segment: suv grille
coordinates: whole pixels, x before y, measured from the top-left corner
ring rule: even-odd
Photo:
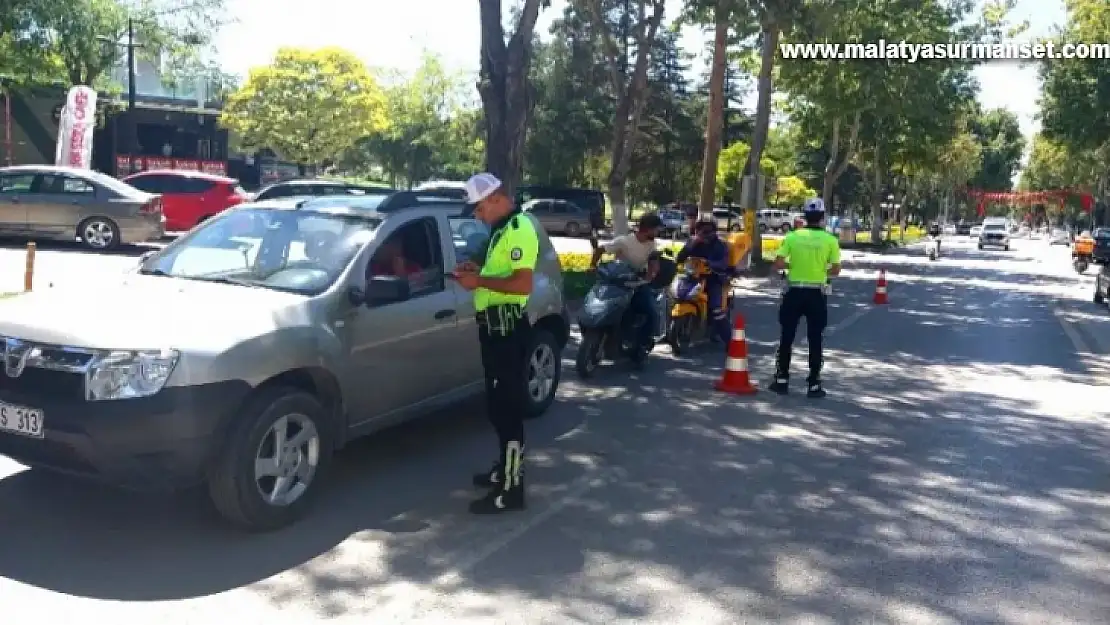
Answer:
[[[0,391],[8,391],[20,398],[25,398],[31,401],[37,397],[80,401],[84,401],[84,374],[29,367],[28,365],[19,377],[11,378],[0,371]]]

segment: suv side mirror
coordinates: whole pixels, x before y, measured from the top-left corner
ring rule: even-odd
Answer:
[[[155,250],[151,250],[143,253],[139,258],[139,264],[143,264],[158,252]]]
[[[365,306],[376,307],[404,301],[410,298],[409,282],[407,277],[389,276],[374,276],[367,281],[363,297]]]

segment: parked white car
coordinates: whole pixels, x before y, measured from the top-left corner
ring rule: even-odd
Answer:
[[[786,232],[792,229],[793,225],[792,217],[788,211],[773,209],[764,209],[757,212],[757,221],[760,231],[779,231]]]
[[[983,228],[981,225],[977,225],[970,228],[969,236],[973,238],[978,238],[982,232]]]
[[[1051,231],[1048,238],[1050,245],[1063,245],[1067,246],[1070,245],[1070,235],[1065,229],[1056,228]]]

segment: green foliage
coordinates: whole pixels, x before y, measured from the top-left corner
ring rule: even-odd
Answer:
[[[1021,130],[1019,121],[1015,114],[1005,109],[994,109],[981,114],[974,119],[971,126],[971,131],[981,145],[982,165],[977,175],[972,178],[971,185],[976,188],[993,191],[1008,191],[1013,188],[1014,177],[1020,167],[1021,159],[1026,147],[1026,142]]]
[[[775,189],[770,199],[769,205],[780,207],[797,207],[803,205],[807,199],[819,196],[817,191],[809,187],[804,180],[796,176],[780,176],[776,182]]]
[[[1073,59],[1054,59],[1041,65],[1040,72],[1044,84],[1041,105],[1044,131],[1049,138],[1065,142],[1077,149],[1096,149],[1110,141],[1110,72],[1110,62],[1104,59]],[[1054,39],[1058,46],[1065,43],[1110,41],[1110,5],[1104,0],[1068,0],[1066,4],[1068,11],[1067,23]]]
[[[729,146],[721,151],[719,157],[716,176],[716,195],[718,200],[729,199],[737,180],[743,174],[749,159],[751,147],[747,144],[740,141]],[[763,174],[773,178],[777,164],[765,157],[760,160]],[[765,199],[771,199],[770,193],[766,193]]]
[[[10,0],[11,4],[0,9],[0,73],[18,84],[45,84],[49,83],[86,84],[104,88],[111,70],[123,57],[127,50],[117,43],[125,43],[129,18],[133,26],[138,56],[156,60],[166,54],[195,54],[209,45],[223,14],[223,0],[192,0],[186,4],[169,0],[147,0],[135,3],[118,0],[72,0],[65,2],[46,0]]]
[[[474,107],[468,107],[468,91],[471,87],[462,75],[448,72],[439,57],[426,53],[416,71],[410,76],[393,76],[391,83],[383,92],[389,126],[361,138],[343,159],[344,166],[360,171],[380,170],[394,186],[402,186],[402,181],[410,185],[434,178],[465,178],[481,168],[484,155],[484,145],[479,136],[480,114]]]
[[[317,165],[336,160],[360,138],[383,130],[389,126],[385,98],[381,88],[362,62],[349,52],[338,48],[313,49],[281,48],[271,65],[252,69],[245,84],[227,100],[220,123],[235,133],[245,148],[269,148],[288,159],[302,164]]]

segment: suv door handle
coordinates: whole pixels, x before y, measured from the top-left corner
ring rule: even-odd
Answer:
[[[456,314],[456,311],[452,309],[446,309],[437,312],[433,317],[437,320],[441,320],[446,319],[452,317]]]

